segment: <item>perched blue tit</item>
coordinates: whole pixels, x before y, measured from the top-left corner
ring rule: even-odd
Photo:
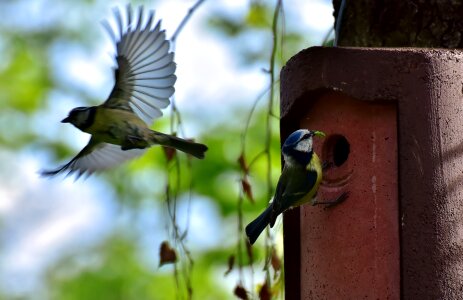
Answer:
[[[292,133],[285,141],[282,147],[282,152],[284,160],[284,167],[278,182],[275,194],[272,201],[263,213],[261,214],[245,228],[246,233],[251,244],[255,242],[267,225],[273,226],[278,216],[286,210],[303,204],[309,202],[313,205],[322,204],[332,205],[341,202],[347,197],[347,193],[343,194],[334,201],[324,202],[318,202],[315,197],[322,178],[322,163],[312,147],[314,136],[325,137],[324,133],[320,131],[312,131],[304,129],[300,129]]]
[[[153,145],[160,145],[177,149],[198,158],[203,158],[207,147],[202,144],[196,143],[170,135],[154,131],[149,128],[154,120],[162,115],[161,109],[165,108],[170,104],[169,97],[173,95],[176,78],[174,74],[176,66],[173,60],[174,54],[169,51],[169,42],[166,38],[165,31],[161,29],[160,21],[154,23],[154,11],[150,10],[144,17],[143,7],[139,7],[134,18],[131,6],[128,5],[125,19],[118,8],[114,10],[116,30],[106,21],[102,24],[108,31],[115,45],[116,55],[115,84],[107,100],[102,105],[87,107],[77,107],[72,110],[62,123],[70,123],[82,131],[92,135],[88,143],[70,162],[54,170],[41,171],[42,176],[53,176],[60,173],[70,174],[76,172],[79,176],[107,169],[142,154],[149,147]]]

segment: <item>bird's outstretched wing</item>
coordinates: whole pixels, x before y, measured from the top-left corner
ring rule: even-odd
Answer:
[[[138,149],[129,150],[125,151],[121,150],[120,146],[106,143],[96,142],[92,137],[87,145],[69,162],[54,170],[44,170],[40,172],[41,176],[50,177],[66,172],[66,176],[77,172],[77,178],[110,168],[134,157],[141,155],[146,150]]]
[[[122,15],[120,10],[114,9],[115,20],[117,29],[114,31],[112,26],[105,20],[102,25],[107,29],[116,46],[116,56],[117,68],[115,72],[115,85],[108,99],[103,105],[107,107],[129,110],[135,113],[150,126],[154,120],[162,115],[161,109],[170,105],[169,97],[173,95],[176,78],[174,74],[176,66],[173,60],[174,54],[169,51],[169,42],[166,38],[165,31],[161,29],[160,21],[154,23],[154,11],[150,10],[144,18],[143,7],[139,7],[134,18],[131,6],[128,4],[125,19]]]

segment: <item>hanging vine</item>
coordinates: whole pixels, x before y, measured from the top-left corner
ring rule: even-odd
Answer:
[[[161,265],[165,263],[170,263],[174,264],[174,278],[177,288],[177,299],[184,299],[193,299],[193,288],[191,279],[193,270],[194,262],[189,249],[186,243],[186,239],[188,235],[191,211],[191,201],[194,182],[191,175],[192,169],[191,158],[187,156],[184,162],[177,154],[175,150],[170,148],[163,148],[167,159],[166,166],[167,180],[165,191],[167,210],[170,222],[168,230],[173,246],[167,241],[162,242],[160,249],[160,257]],[[177,216],[178,209],[177,204],[182,186],[182,182],[186,182],[188,193],[186,221],[184,230],[182,231],[179,226]],[[174,135],[179,133],[184,137],[185,133],[183,126],[181,114],[176,104],[175,98],[171,97],[170,126],[170,130]],[[176,29],[170,40],[172,49],[175,50],[176,41],[182,30],[194,13],[206,0],[198,0],[189,10]],[[186,166],[183,170],[182,165]]]
[[[261,159],[265,159],[266,175],[266,198],[270,200],[272,198],[274,189],[272,178],[272,163],[271,148],[276,145],[272,145],[273,123],[280,120],[274,112],[276,86],[279,81],[275,73],[277,68],[276,57],[279,38],[283,39],[283,35],[279,36],[279,21],[284,8],[281,0],[277,0],[274,10],[271,24],[272,42],[271,52],[268,63],[268,68],[266,72],[269,78],[269,82],[268,86],[255,100],[250,110],[245,122],[245,126],[241,135],[241,149],[238,161],[239,167],[241,171],[240,180],[240,192],[238,198],[238,224],[237,255],[239,274],[239,279],[234,291],[235,295],[241,299],[247,299],[254,294],[249,292],[244,288],[246,285],[244,281],[243,269],[245,265],[242,253],[246,253],[248,260],[251,273],[254,274],[254,257],[252,249],[244,233],[243,212],[243,202],[246,196],[250,201],[254,202],[252,187],[249,181],[250,173],[254,164]],[[264,282],[260,284],[260,288],[258,294],[259,299],[271,299],[274,294],[283,293],[281,283],[282,278],[281,269],[281,260],[278,256],[274,246],[274,242],[268,230],[267,231],[265,245],[265,261],[264,268],[266,275]],[[248,161],[246,157],[246,138],[257,106],[263,99],[267,99],[266,108],[265,132],[264,145],[263,149]],[[253,275],[249,286],[254,288],[254,277]],[[271,277],[271,267],[275,272],[275,276]],[[229,261],[235,257],[231,256]]]

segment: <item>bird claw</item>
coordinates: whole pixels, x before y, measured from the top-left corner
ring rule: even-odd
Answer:
[[[348,198],[350,193],[347,191],[345,192],[344,192],[334,200],[330,201],[319,202],[315,200],[312,203],[313,206],[318,205],[325,205],[325,208],[330,208],[339,204],[343,202]]]

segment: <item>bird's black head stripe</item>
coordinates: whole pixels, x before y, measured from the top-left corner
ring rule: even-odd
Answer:
[[[82,130],[85,129],[86,129],[93,125],[93,124],[95,120],[96,112],[96,107],[91,107],[89,108],[88,109],[88,116],[84,123],[78,128]]]

